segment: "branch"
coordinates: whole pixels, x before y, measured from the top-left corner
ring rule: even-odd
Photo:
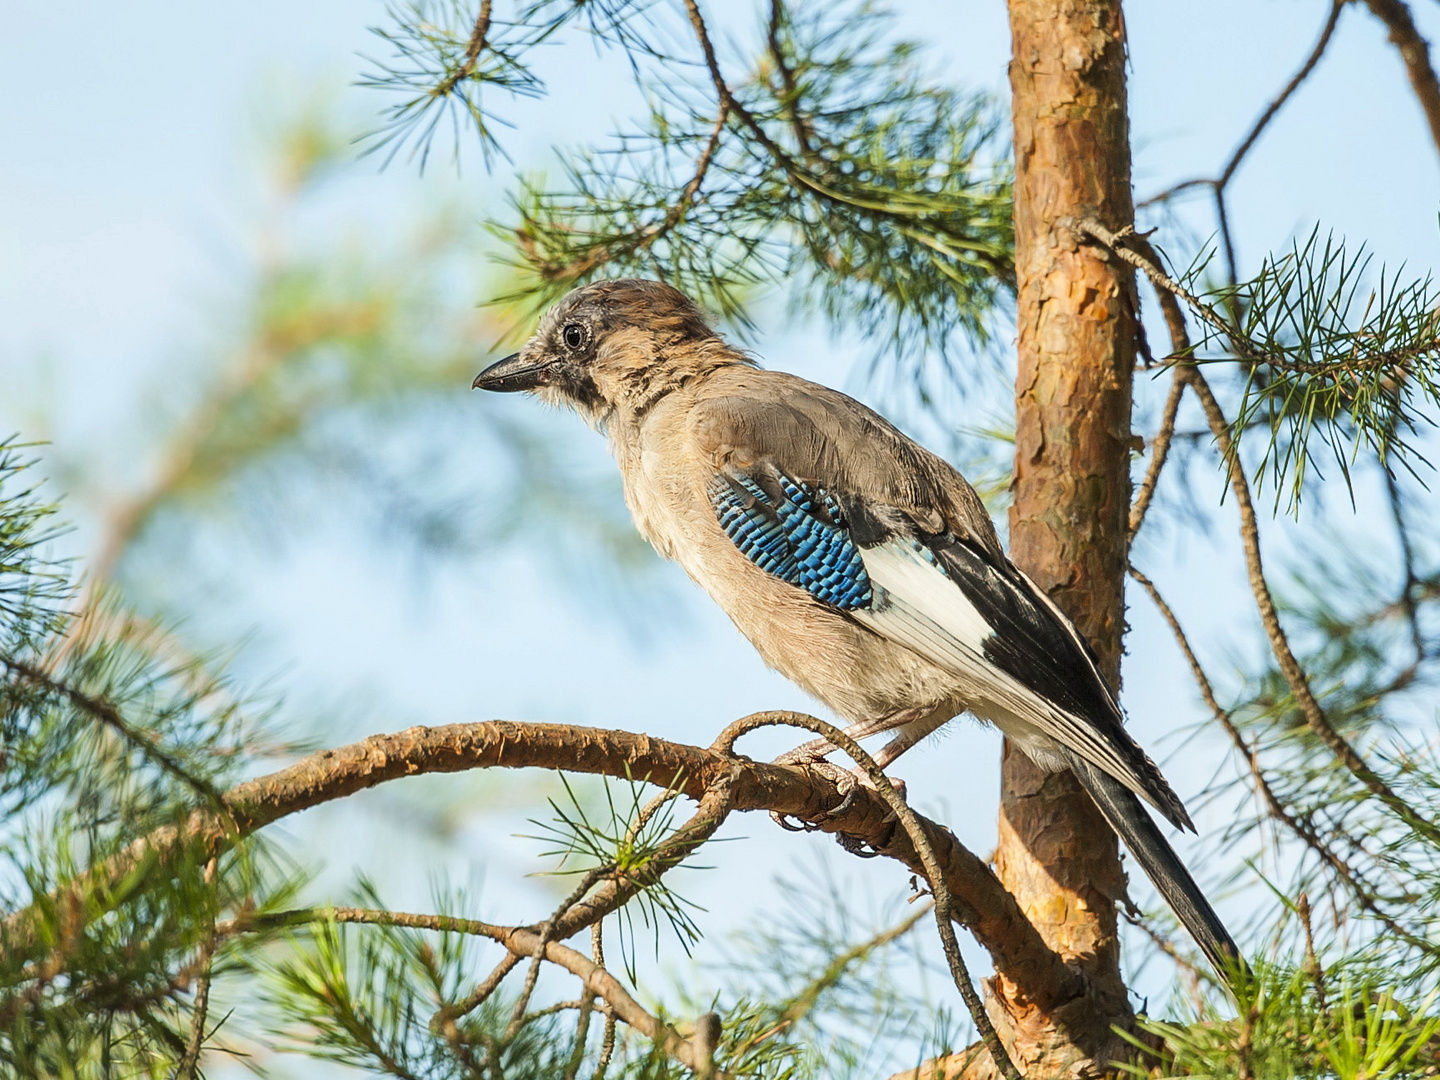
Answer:
[[[1160,425],[1151,445],[1151,458],[1146,475],[1132,503],[1128,526],[1129,538],[1132,543],[1140,528],[1151,503],[1173,439],[1178,412],[1185,386],[1181,368],[1176,368],[1164,408]]]
[[[597,269],[623,256],[634,256],[651,248],[671,232],[695,204],[721,141],[730,113],[730,100],[722,96],[718,102],[716,118],[709,137],[697,160],[693,174],[663,218],[615,245],[606,245],[603,241],[594,245],[590,253],[569,263],[555,266],[543,274],[546,280],[557,283],[578,281]],[[533,240],[526,225],[522,224],[515,229],[517,241],[522,250],[534,251],[539,247]]]
[[[793,715],[789,717],[761,714],[731,724],[716,741],[715,746],[727,750],[740,734],[761,726],[787,724],[815,732],[850,756],[864,772],[891,810],[919,853],[934,900],[933,909],[944,952],[954,981],[998,1072],[1009,1080],[1023,1080],[999,1037],[970,977],[954,933],[951,897],[933,847],[928,841],[918,816],[899,795],[882,769],[857,741],[837,727],[812,717]]]
[[[898,211],[892,205],[842,191],[793,156],[773,138],[753,113],[736,98],[720,69],[714,45],[696,0],[685,0],[685,8],[703,55],[706,68],[718,97],[751,132],[758,142],[796,185],[832,203],[864,210],[889,221],[908,238],[929,247],[947,258],[960,258],[959,253],[934,235],[916,227],[916,217],[930,214],[927,208],[908,214]],[[976,250],[972,254],[989,265],[996,276],[1013,283],[1013,266],[987,252]],[[813,162],[819,158],[812,150],[806,156]]]
[[[1403,800],[1360,756],[1332,724],[1319,703],[1281,625],[1274,599],[1264,575],[1259,539],[1259,523],[1242,463],[1238,459],[1224,412],[1207,381],[1192,361],[1183,361],[1177,371],[1196,394],[1223,459],[1229,463],[1229,478],[1241,518],[1241,537],[1251,590],[1278,666],[1308,726],[1354,776],[1404,822],[1433,841],[1440,839],[1440,829]],[[1135,234],[1131,225],[1114,234],[1097,222],[1088,220],[1075,224],[1076,231],[1099,240],[1118,257],[1144,271],[1156,287],[1178,357],[1187,356],[1190,346],[1176,298],[1194,302],[1194,298],[1165,274],[1148,242]],[[1122,245],[1127,241],[1143,248],[1141,253]]]
[[[1363,356],[1350,356],[1342,360],[1315,362],[1294,359],[1261,351],[1237,325],[1166,273],[1152,247],[1130,224],[1114,232],[1096,220],[1087,218],[1070,222],[1071,231],[1079,238],[1093,238],[1126,263],[1139,269],[1160,289],[1184,301],[1198,317],[1222,334],[1237,357],[1250,363],[1267,365],[1278,370],[1306,376],[1331,379],[1356,372],[1399,368],[1401,375],[1407,371],[1406,365],[1440,346],[1440,340],[1432,339],[1410,348],[1379,350]],[[1187,342],[1187,352],[1170,356],[1168,362],[1194,364]],[[1132,250],[1129,244],[1142,250]]]
[[[613,1014],[657,1044],[668,1055],[698,1073],[723,1080],[729,1075],[713,1070],[713,1063],[703,1058],[696,1045],[679,1034],[673,1027],[646,1011],[614,976],[579,952],[555,941],[544,941],[544,934],[531,928],[503,926],[465,918],[348,907],[286,911],[257,920],[253,929],[327,922],[379,925],[485,937],[502,945],[515,957],[526,958],[538,955],[580,978],[586,993],[603,999]]]
[[[222,805],[223,794],[204,778],[193,774],[178,760],[159,746],[157,741],[132,727],[112,702],[85,693],[63,680],[51,675],[40,667],[18,658],[0,655],[0,665],[16,677],[45,691],[63,698],[78,711],[90,717],[102,726],[114,731],[123,741],[212,804]]]
[[[121,904],[114,887],[124,881],[126,899],[142,892],[144,880],[187,852],[202,860],[286,816],[407,776],[497,767],[535,767],[643,779],[700,800],[721,778],[731,778],[730,809],[763,810],[820,822],[823,831],[844,834],[921,874],[926,868],[907,834],[895,828],[889,805],[871,789],[858,790],[848,810],[829,818],[826,813],[841,800],[841,791],[817,770],[759,763],[709,750],[627,732],[566,725],[494,721],[407,730],[312,754],[283,770],[237,785],[222,797],[224,813],[198,808],[184,821],[155,830],[62,887],[0,921],[0,942],[11,953],[32,955],[44,949],[41,932],[46,910],[80,910],[93,919]],[[923,835],[934,850],[941,877],[961,907],[962,918],[1005,976],[1036,1002],[1055,1002],[1073,990],[1075,974],[1045,943],[989,867],[941,825],[917,816]],[[614,902],[619,885],[611,881],[576,907],[555,934],[559,940],[590,922],[590,907]],[[789,720],[797,713],[756,714]]]
[[[1288,829],[1330,869],[1362,906],[1398,937],[1416,947],[1425,948],[1430,946],[1384,910],[1357,870],[1332,850],[1308,821],[1295,817],[1282,803],[1264,772],[1256,748],[1248,742],[1233,720],[1231,713],[1220,705],[1208,676],[1200,663],[1178,618],[1150,579],[1132,564],[1129,571],[1131,577],[1144,588],[1172,632],[1191,670],[1204,701],[1244,761],[1268,815]]]
[[[1328,47],[1342,10],[1350,0],[1332,0],[1332,5],[1314,48],[1293,77],[1262,112],[1216,178],[1196,178],[1181,182],[1141,202],[1141,208],[1165,201],[1189,189],[1205,186],[1213,188],[1220,196],[1262,133],[1304,81],[1309,77]]]
[[[437,85],[432,92],[432,96],[436,98],[448,95],[463,80],[471,75],[486,44],[490,26],[493,0],[483,0],[460,66]]]
[[[1397,48],[1405,65],[1407,76],[1423,111],[1436,147],[1440,150],[1440,83],[1431,61],[1428,43],[1419,33],[1410,10],[1403,0],[1365,0],[1366,5],[1389,29],[1389,39]]]

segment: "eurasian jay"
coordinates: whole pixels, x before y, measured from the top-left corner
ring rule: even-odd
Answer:
[[[1009,561],[979,496],[956,470],[848,395],[788,374],[759,369],[749,356],[726,343],[692,302],[671,286],[647,280],[607,280],[576,289],[551,308],[521,350],[484,369],[472,385],[494,391],[527,391],[574,410],[609,438],[636,526],[661,555],[677,561],[718,603],[769,664],[847,720],[855,738],[895,730],[898,734],[876,759],[882,766],[963,711],[994,724],[1042,768],[1071,770],[1215,966],[1224,973],[1238,961],[1238,950],[1219,919],[1140,801],[1147,801],[1175,826],[1194,830],[1187,812],[1159,770],[1126,731],[1118,704],[1086,642],[1048,597]],[[785,756],[786,761],[816,762],[835,749],[822,740]]]

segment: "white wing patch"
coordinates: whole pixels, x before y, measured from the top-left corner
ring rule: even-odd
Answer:
[[[1147,791],[1143,780],[1090,723],[1054,705],[984,657],[984,645],[995,631],[960,586],[932,561],[919,543],[909,538],[896,537],[881,544],[860,549],[866,570],[877,589],[872,608],[850,612],[863,625],[963,678],[971,712],[995,724],[1043,761],[1063,762],[1048,743],[1052,740],[1103,769],[1164,812]]]

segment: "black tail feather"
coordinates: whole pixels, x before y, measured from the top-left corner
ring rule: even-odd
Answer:
[[[1087,762],[1078,759],[1072,763],[1072,770],[1116,833],[1198,944],[1218,973],[1228,982],[1246,968],[1235,943],[1196,883],[1137,796],[1117,780]]]

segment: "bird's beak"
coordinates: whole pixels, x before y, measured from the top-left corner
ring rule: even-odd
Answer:
[[[472,388],[501,392],[511,392],[532,390],[543,384],[550,364],[546,362],[537,362],[524,360],[521,353],[515,353],[500,360],[483,370],[473,381]]]

